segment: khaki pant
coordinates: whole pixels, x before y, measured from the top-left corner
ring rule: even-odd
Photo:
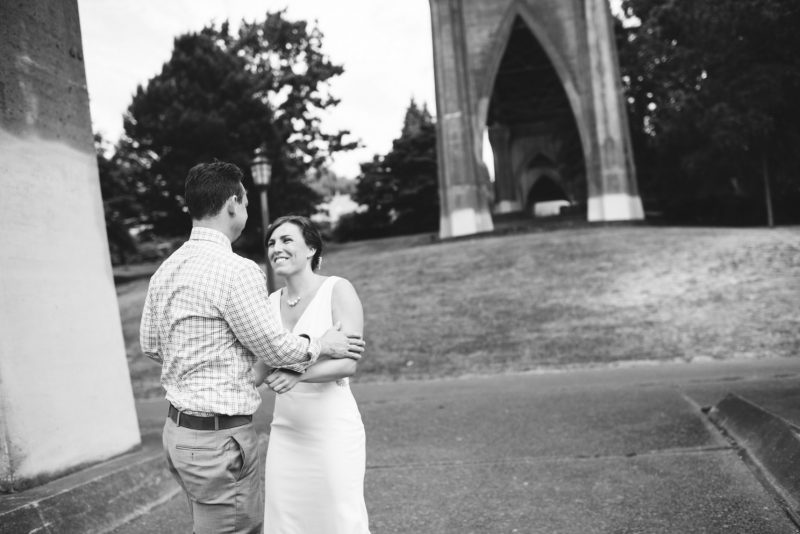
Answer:
[[[193,519],[195,534],[249,533],[256,534],[261,533],[264,517],[264,493],[261,478],[262,467],[258,450],[258,439],[252,423],[231,429],[217,430],[195,430],[179,427],[168,417],[163,430],[163,443],[169,469],[187,494]]]

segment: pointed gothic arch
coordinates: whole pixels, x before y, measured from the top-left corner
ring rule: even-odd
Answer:
[[[551,172],[569,192],[569,196],[585,204],[586,200],[585,174],[585,160],[586,137],[581,135],[573,103],[564,88],[563,80],[547,52],[522,18],[516,14],[512,20],[506,43],[500,48],[502,55],[494,70],[494,76],[486,118],[487,124],[492,130],[490,141],[495,158],[494,213],[529,212],[526,193],[532,184],[528,164],[534,157],[545,157],[553,168]]]
[[[515,0],[507,7],[490,46],[491,52],[481,77],[482,81],[479,91],[479,100],[491,98],[497,76],[516,22],[520,20],[523,22],[544,51],[560,80],[568,99],[577,123],[584,154],[590,150],[590,137],[587,126],[587,121],[582,120],[585,113],[576,83],[570,71],[567,60],[560,51],[526,3],[521,0]],[[486,124],[488,116],[488,106],[480,106],[478,120],[480,124]]]
[[[575,125],[574,141],[565,144],[578,146],[583,156],[586,209],[588,221],[630,220],[644,218],[633,165],[608,0],[488,0],[484,2],[470,2],[463,0],[430,0],[433,32],[437,111],[437,136],[440,172],[440,236],[445,237],[492,230],[492,213],[519,208],[525,197],[519,194],[516,204],[497,194],[497,171],[510,172],[513,167],[510,154],[495,154],[495,184],[487,178],[481,156],[484,130],[488,125],[490,144],[510,142],[513,135],[491,123],[491,100],[505,54],[505,49],[516,29],[523,23],[546,57],[564,94]]]

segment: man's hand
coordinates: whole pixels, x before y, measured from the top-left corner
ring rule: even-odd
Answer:
[[[360,359],[364,350],[365,343],[360,334],[346,334],[341,331],[341,323],[337,322],[334,326],[329,329],[325,333],[319,340],[321,348],[320,352],[320,356],[325,356],[336,359],[345,358],[350,358],[356,360]]]
[[[274,369],[268,367],[263,361],[257,360],[253,366],[254,380],[254,385],[257,387],[263,384],[266,378]]]
[[[285,393],[291,390],[300,380],[301,374],[289,370],[277,369],[268,375],[265,381],[269,388],[279,394]]]

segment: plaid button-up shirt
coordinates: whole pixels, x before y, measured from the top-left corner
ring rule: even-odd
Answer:
[[[166,398],[178,409],[196,415],[229,414],[254,414],[262,399],[254,385],[253,365],[258,357],[272,367],[282,367],[302,371],[319,357],[319,342],[287,332],[269,305],[265,274],[255,263],[232,252],[231,243],[225,235],[209,228],[194,227],[188,241],[163,262],[150,281],[140,328],[140,342],[142,350],[148,357],[162,363],[161,383],[166,391]]]

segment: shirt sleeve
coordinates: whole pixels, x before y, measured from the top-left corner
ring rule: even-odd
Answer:
[[[302,372],[319,357],[319,343],[305,336],[299,336],[287,331],[269,305],[265,275],[257,265],[253,264],[239,270],[233,280],[223,315],[238,340],[257,357],[272,367],[280,367]]]
[[[148,357],[160,363],[163,363],[163,358],[159,350],[160,347],[153,305],[152,291],[148,288],[142,315],[140,326],[140,337],[139,339],[142,352]]]

